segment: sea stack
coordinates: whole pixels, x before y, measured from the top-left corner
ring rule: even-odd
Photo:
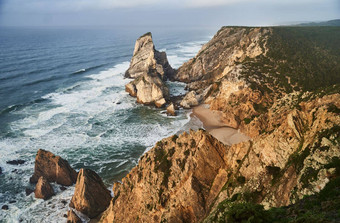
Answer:
[[[172,78],[175,72],[169,64],[167,58],[166,53],[157,51],[154,46],[151,33],[149,32],[138,38],[136,42],[134,51],[133,56],[131,60],[129,69],[126,71],[125,76],[127,78],[131,78],[135,79],[126,85],[126,91],[132,96],[137,98],[137,102],[140,103],[150,105],[154,105],[158,107],[163,107],[166,103],[169,97],[169,90],[164,81]]]
[[[109,206],[111,199],[111,195],[109,190],[105,186],[100,177],[93,171],[89,169],[81,169],[79,173],[77,178],[77,182],[75,187],[75,191],[70,203],[70,207],[75,209],[91,218],[93,218],[97,216],[105,210]]]
[[[67,186],[73,185],[76,181],[77,177],[77,172],[71,167],[67,161],[63,159],[59,156],[57,156],[50,152],[45,150],[39,149],[36,156],[35,161],[34,175],[30,179],[30,183],[37,183],[40,177],[44,176],[48,182],[55,182],[62,185]]]

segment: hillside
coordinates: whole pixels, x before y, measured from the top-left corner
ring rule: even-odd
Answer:
[[[297,25],[299,26],[340,26],[340,19],[333,19],[335,20],[331,20],[322,22],[315,22],[303,23]]]
[[[188,83],[187,87],[190,91],[183,100],[198,102],[221,114],[221,124],[238,129],[250,137],[249,141],[231,145],[224,144],[204,130],[185,132],[162,140],[140,158],[138,165],[120,182],[116,182],[113,187],[114,196],[108,208],[101,217],[100,222],[239,222],[243,221],[252,222],[337,222],[340,218],[338,209],[340,201],[338,184],[339,180],[340,140],[340,92],[339,88],[340,76],[340,28],[332,27],[265,27],[261,28],[241,27],[223,27],[198,53],[195,57],[181,66],[171,78]]]

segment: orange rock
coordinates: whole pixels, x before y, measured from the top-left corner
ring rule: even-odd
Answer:
[[[70,207],[74,208],[78,211],[88,216],[88,217],[93,218],[97,216],[105,210],[108,206],[110,202],[111,198],[110,191],[106,188],[101,179],[95,172],[89,169],[81,169],[79,172],[75,188],[75,191],[70,203]]]
[[[41,176],[43,176],[50,182],[55,182],[62,185],[67,186],[74,184],[76,181],[77,174],[75,170],[71,168],[67,161],[63,159],[59,156],[56,156],[51,152],[39,149],[36,156],[34,173],[30,180],[31,183],[36,183]]]
[[[46,200],[53,196],[54,195],[54,191],[52,187],[45,177],[41,176],[38,181],[36,185],[36,188],[34,192],[36,198],[40,198]]]

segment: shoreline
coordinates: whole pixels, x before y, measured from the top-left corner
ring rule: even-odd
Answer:
[[[250,137],[249,137],[242,133],[237,129],[231,128],[221,122],[220,118],[221,116],[220,111],[210,110],[206,104],[200,104],[192,109],[192,114],[190,115],[197,117],[203,124],[203,126],[206,130],[208,132],[213,136],[224,144],[229,146],[235,144],[246,141],[250,140]]]

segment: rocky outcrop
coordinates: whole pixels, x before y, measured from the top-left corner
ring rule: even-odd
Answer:
[[[35,196],[36,198],[40,198],[46,200],[50,198],[55,194],[53,188],[44,176],[41,176],[38,181],[36,185],[35,192],[34,190]]]
[[[82,223],[82,221],[72,209],[70,209],[67,214],[67,223]]]
[[[144,74],[126,85],[126,91],[132,96],[136,96],[137,98],[137,102],[143,104],[149,105],[153,104],[157,107],[161,107],[166,104],[166,99],[168,99],[169,95],[169,91],[167,87],[163,82],[160,77],[156,76],[152,76],[145,74]]]
[[[182,65],[178,70],[174,78],[177,80],[189,83],[199,81],[196,85],[196,89],[202,88],[202,84],[207,87],[212,81],[216,80],[226,75],[236,65],[248,57],[252,58],[264,53],[265,53],[265,49],[261,45],[266,39],[264,37],[270,30],[270,28],[246,28],[224,27],[217,32],[217,33],[208,43],[204,45],[195,57]]]
[[[89,169],[81,169],[78,174],[77,181],[75,188],[75,191],[70,203],[70,207],[74,208],[78,211],[86,215],[91,218],[93,218],[97,216],[105,210],[109,205],[111,198],[110,192],[105,186],[100,177],[93,171]]]
[[[198,104],[201,102],[201,98],[197,95],[195,91],[189,91],[191,92],[187,93],[180,103],[180,104],[183,108],[187,108],[188,109],[194,106],[200,105]]]
[[[166,109],[168,115],[172,116],[176,116],[176,112],[177,108],[176,107],[172,102]]]
[[[115,183],[113,189],[115,195],[108,208],[101,220],[103,222],[132,222],[137,219],[141,222],[161,222],[165,220],[168,222],[197,222],[205,216],[210,206],[222,187],[224,180],[227,176],[225,158],[227,148],[221,143],[203,130],[195,132],[191,131],[189,134],[185,132],[178,137],[175,135],[158,142],[149,152],[142,156],[138,164],[126,177],[122,179],[122,183]]]
[[[125,72],[125,77],[136,79],[128,83],[125,87],[126,91],[132,96],[137,98],[137,102],[148,105],[153,104],[158,107],[162,107],[166,102],[169,96],[169,91],[164,81],[165,80],[173,77],[174,71],[169,64],[165,52],[158,52],[155,48],[152,39],[151,33],[147,33],[137,39],[132,59],[131,60],[129,69]]]
[[[174,71],[171,67],[168,62],[167,57],[165,52],[160,52],[156,50],[152,38],[152,34],[149,32],[138,38],[135,44],[135,46],[132,59],[131,60],[129,68],[125,73],[125,77],[130,78],[136,78],[145,74],[146,73],[150,75],[159,75],[163,80],[173,77]]]
[[[30,179],[30,183],[36,183],[41,176],[43,176],[50,182],[55,182],[62,185],[67,186],[71,185],[75,183],[77,178],[77,174],[75,170],[71,168],[67,161],[63,159],[59,156],[56,156],[51,152],[39,149],[36,156],[35,161],[34,175]]]

